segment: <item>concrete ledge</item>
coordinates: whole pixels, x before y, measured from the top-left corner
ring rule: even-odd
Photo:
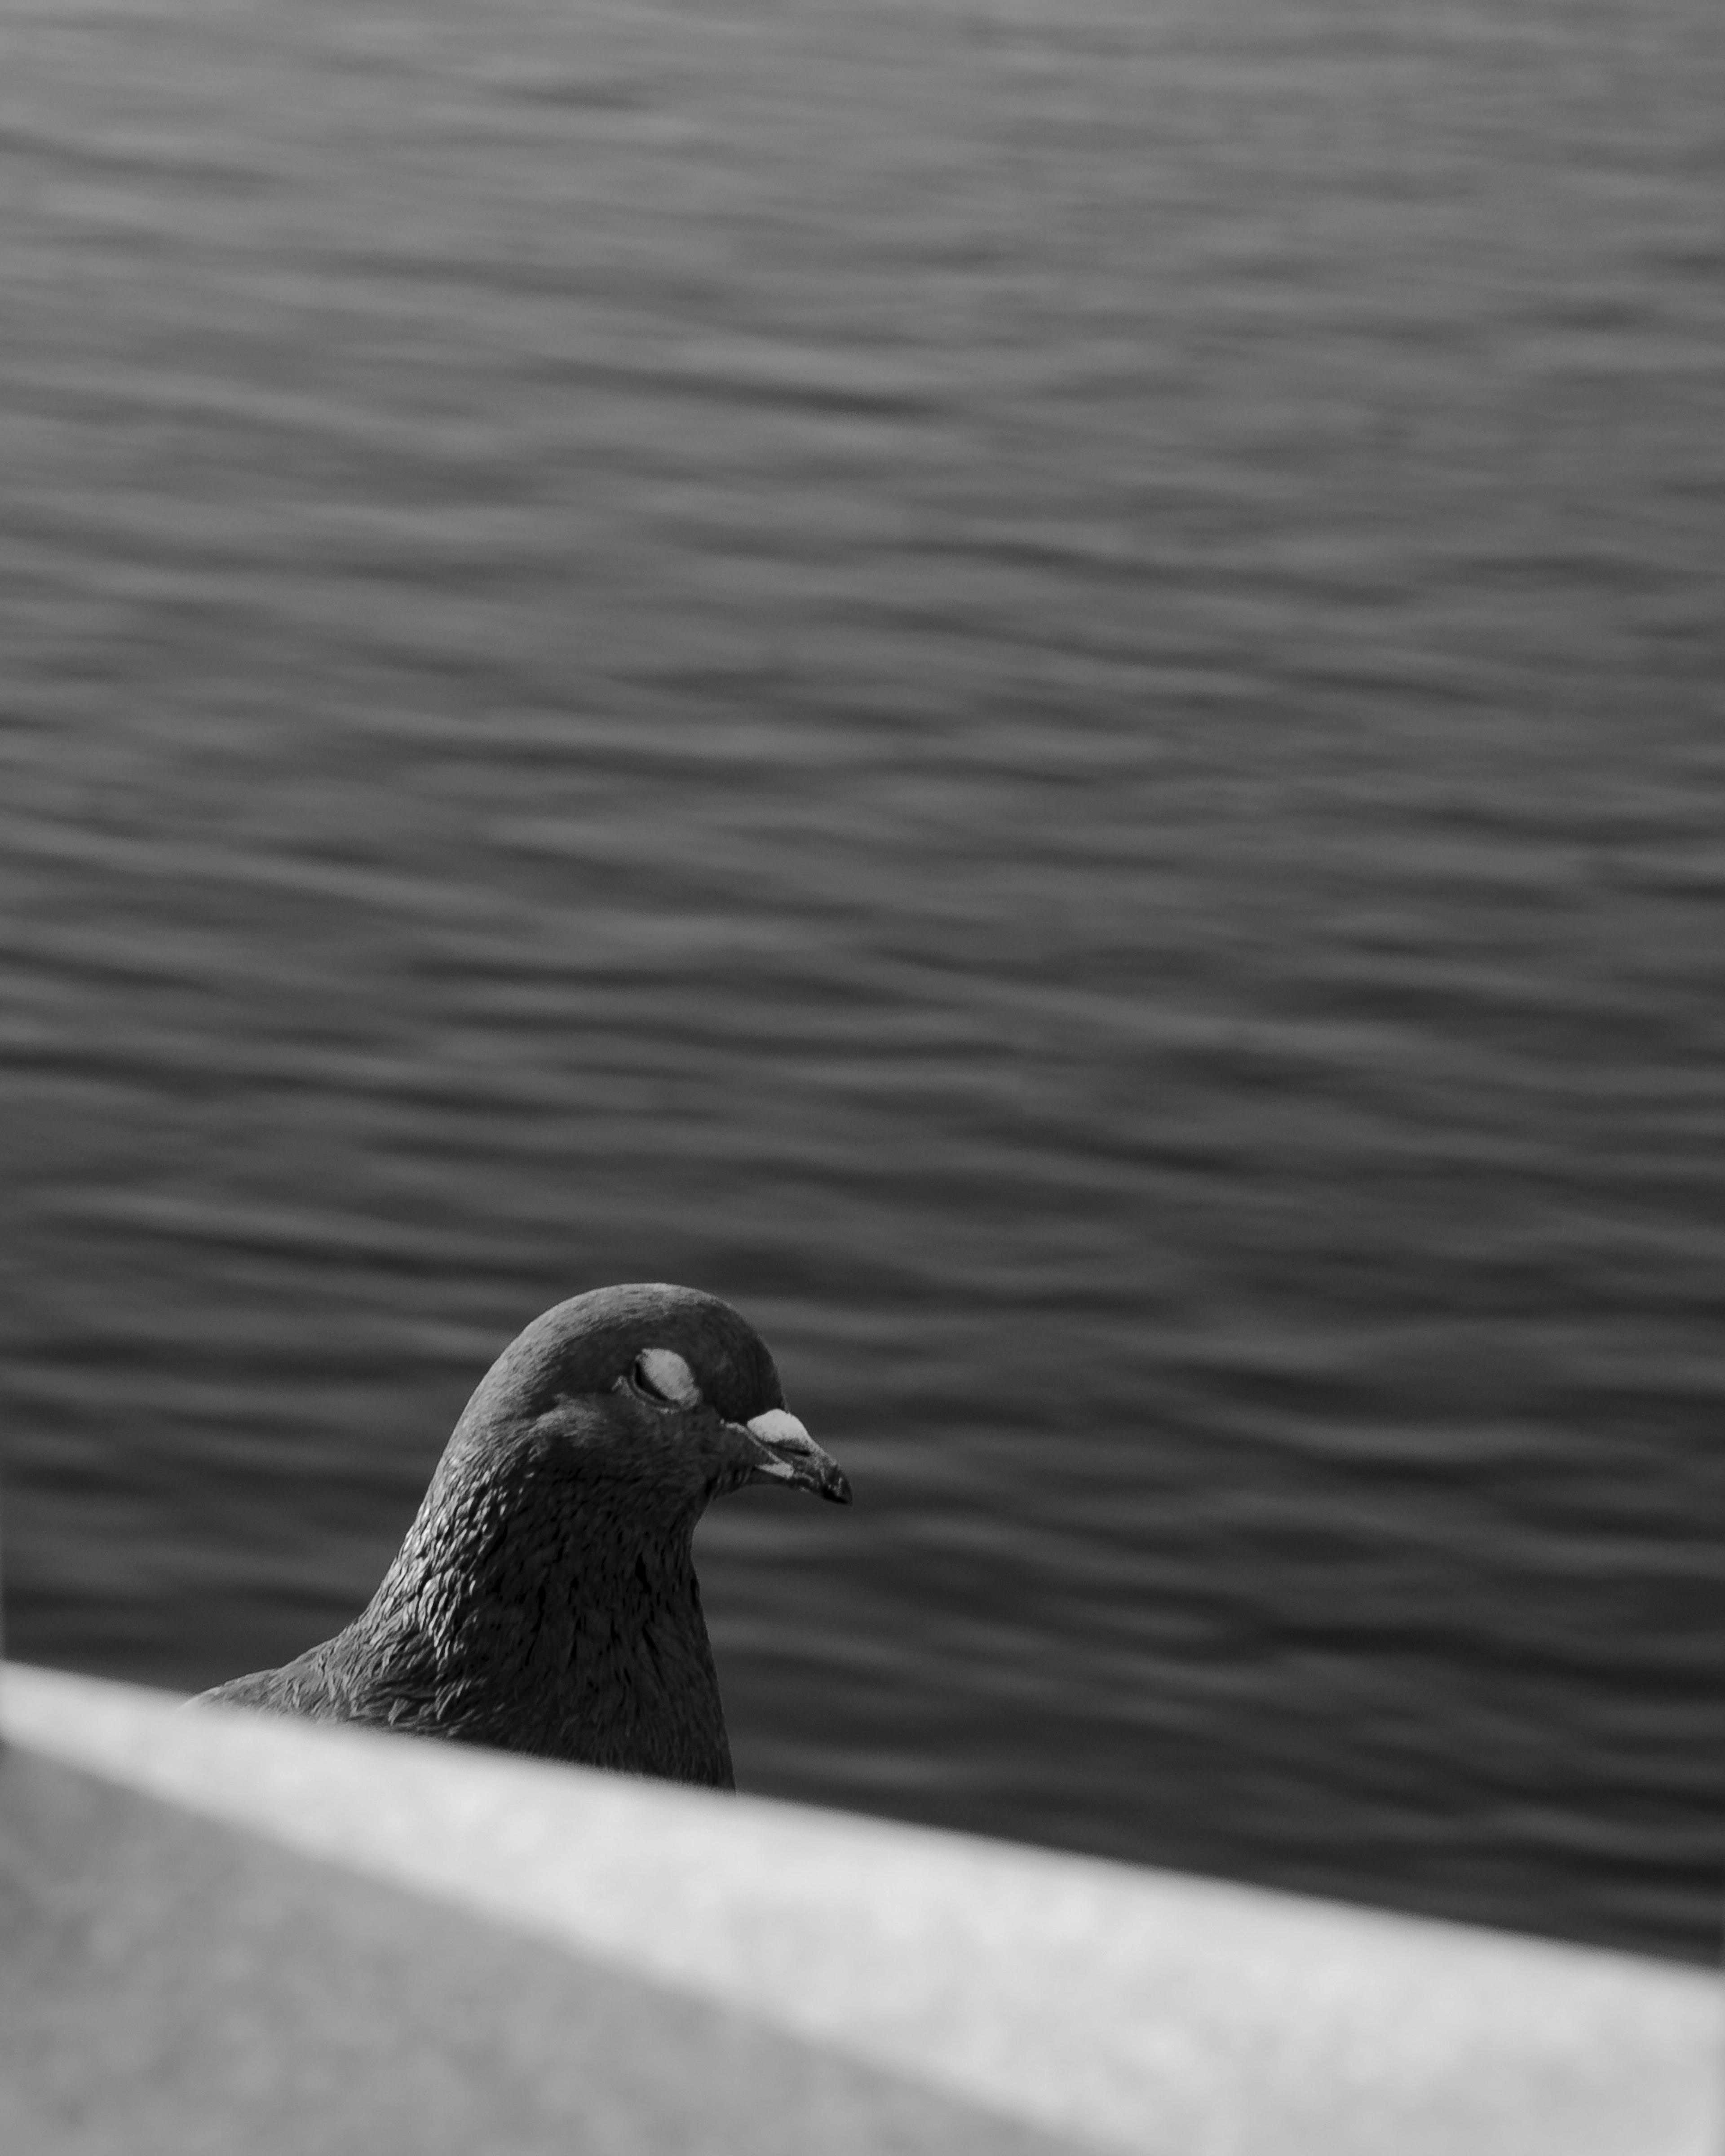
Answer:
[[[0,2138],[33,2149],[567,2148],[595,2149],[1047,2150],[1061,2143],[1158,2156],[1718,2156],[1721,1994],[1717,1979],[1662,1964],[832,1815],[231,1712],[178,1715],[167,1696],[9,1666],[0,1675],[0,1726],[14,1749],[0,1772],[0,1881],[9,1948],[0,1976]],[[145,2034],[104,2081],[101,2029],[165,1989],[200,2021]],[[280,2092],[324,2087],[316,2131]],[[158,2138],[136,2131],[150,2102],[163,2114]]]
[[[13,1747],[0,1759],[0,2146],[11,2156],[1070,2156],[1070,2146],[763,2025],[430,1899],[330,1866]]]

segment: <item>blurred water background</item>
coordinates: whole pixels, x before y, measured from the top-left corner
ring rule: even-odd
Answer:
[[[285,1657],[340,1625],[371,1592],[466,1394],[506,1338],[550,1301],[614,1278],[685,1280],[732,1297],[774,1346],[793,1404],[853,1474],[852,1514],[752,1492],[702,1528],[702,1575],[746,1787],[1705,1959],[1718,1939],[1725,1649],[1725,14],[1710,0],[13,0],[0,28],[0,779],[6,1232],[0,1327],[11,1652],[187,1687]]]

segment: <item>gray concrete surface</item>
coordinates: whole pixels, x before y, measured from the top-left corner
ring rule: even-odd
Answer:
[[[1081,2146],[1164,2156],[1719,2156],[1720,1985],[1694,1970],[771,1804],[666,1788],[490,1754],[228,1712],[175,1713],[162,1696],[8,1666],[0,1676],[0,1727],[32,1753],[0,1775],[13,1855],[8,1861],[37,1975],[5,1978],[6,2022],[22,1982],[29,2035],[0,2041],[29,2117],[70,2118],[48,2056],[145,2017],[115,2087],[163,2088],[233,2116],[232,2092],[310,2084],[331,2114],[388,2118],[394,2061],[410,2061],[412,2147],[539,2147],[578,2120],[576,2148],[820,2149]],[[85,1912],[64,1950],[29,1882],[58,1877]],[[64,1832],[41,1780],[53,1760],[80,1769]],[[193,2024],[227,2068],[181,2067]],[[510,2143],[482,2125],[493,2106],[529,2138]],[[321,2135],[255,2147],[384,2147]],[[44,2148],[171,2145],[69,2138]],[[131,2003],[141,1985],[183,2007]],[[706,2061],[685,2083],[661,2063]]]
[[[0,1757],[0,2148],[10,2156],[484,2156],[580,2151],[596,2156],[1059,2156],[1055,2140],[759,2023],[447,1906],[361,1877],[10,1746]]]

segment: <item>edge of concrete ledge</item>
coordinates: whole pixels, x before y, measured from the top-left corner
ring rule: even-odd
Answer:
[[[182,1713],[170,1695],[9,1663],[0,1667],[0,1734],[23,1750],[689,1997],[1062,2138],[1102,2149],[1197,2156],[1721,2156],[1722,1986],[1717,1976],[1661,1963],[747,1798],[733,1799],[499,1755],[223,1710]]]

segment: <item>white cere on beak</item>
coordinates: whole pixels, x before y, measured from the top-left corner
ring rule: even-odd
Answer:
[[[700,1386],[685,1359],[675,1350],[654,1346],[641,1351],[635,1365],[636,1378],[644,1389],[665,1401],[686,1407],[698,1406],[702,1399]]]
[[[798,1418],[785,1409],[775,1409],[765,1412],[750,1420],[747,1425],[750,1431],[769,1444],[812,1446],[814,1441]]]
[[[747,1425],[749,1431],[771,1445],[813,1449],[814,1441],[798,1418],[784,1409],[774,1409],[750,1419]],[[757,1464],[756,1472],[778,1479],[793,1480],[796,1471],[793,1464],[768,1456]]]

